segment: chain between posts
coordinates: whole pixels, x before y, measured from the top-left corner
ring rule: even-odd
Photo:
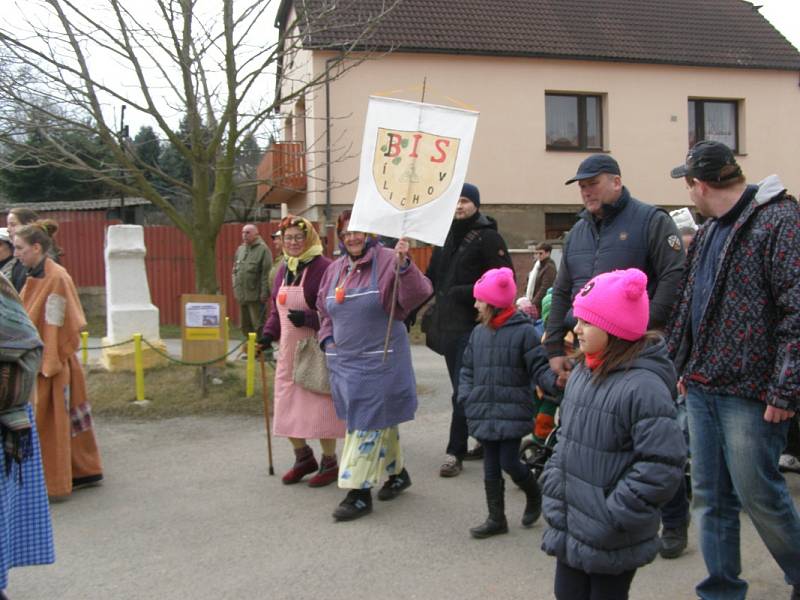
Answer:
[[[232,355],[246,344],[247,340],[242,341],[226,353],[216,358],[205,361],[185,361],[175,358],[164,352],[150,342],[146,338],[142,338],[142,342],[159,355],[174,363],[186,366],[208,366],[218,362]],[[85,350],[99,350],[127,345],[134,342],[134,337],[118,343],[100,346],[87,346]],[[267,362],[274,362],[271,351],[266,353]]]

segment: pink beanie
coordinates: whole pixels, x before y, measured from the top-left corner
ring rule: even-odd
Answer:
[[[642,337],[646,332],[649,319],[649,301],[647,293],[647,276],[640,270],[633,268],[625,270],[617,270],[594,277],[576,296],[573,303],[573,315],[615,336],[628,341],[634,341]]]
[[[513,305],[516,296],[517,290],[513,272],[510,268],[504,267],[487,270],[474,285],[473,294],[476,299],[498,308],[504,309]]]

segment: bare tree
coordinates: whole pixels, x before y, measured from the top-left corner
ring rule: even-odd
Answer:
[[[245,141],[264,134],[281,105],[305,96],[330,78],[338,77],[370,55],[363,52],[374,29],[399,0],[389,0],[368,11],[341,10],[358,6],[358,0],[295,2],[293,17],[270,42],[270,0],[222,0],[212,3],[216,13],[204,12],[202,0],[140,0],[133,4],[117,0],[43,0],[25,3],[25,16],[19,25],[0,25],[0,50],[6,59],[0,78],[0,142],[6,151],[0,155],[0,169],[21,168],[22,164],[2,157],[25,155],[28,167],[32,160],[81,172],[87,178],[104,182],[124,194],[144,197],[162,210],[191,240],[195,257],[196,289],[209,294],[219,290],[215,269],[215,241],[238,186],[254,185],[252,180],[236,176],[236,157]],[[191,164],[191,182],[172,177],[151,161],[142,160],[113,116],[113,107],[122,104],[153,121],[160,138],[174,147]],[[292,70],[290,66],[308,37],[317,37],[327,30],[339,31],[336,58],[326,62],[324,72]],[[97,138],[108,152],[108,162],[89,163],[64,141],[66,132],[77,132]],[[189,213],[178,211],[156,180],[185,195],[193,209]],[[97,67],[103,61],[129,74],[124,85],[108,83],[108,68]],[[294,79],[282,98],[274,96],[274,76]],[[185,115],[189,135],[179,135],[178,119]],[[28,145],[32,132],[46,144]],[[341,14],[358,15],[355,21],[342,23]],[[347,31],[347,43],[341,44],[341,31]]]

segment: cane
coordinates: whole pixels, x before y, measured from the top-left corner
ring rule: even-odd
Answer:
[[[265,361],[265,352],[263,349],[260,353],[260,366],[261,374],[262,390],[264,405],[264,412],[267,438],[268,454],[269,475],[273,477],[274,473],[271,439],[271,431],[269,409],[270,411],[267,384]]]

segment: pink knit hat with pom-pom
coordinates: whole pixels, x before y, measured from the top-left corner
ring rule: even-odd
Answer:
[[[598,275],[588,282],[577,295],[573,303],[573,315],[615,336],[628,341],[634,341],[642,337],[646,332],[649,319],[649,301],[647,293],[647,276],[640,270],[634,268],[625,270],[619,270]]]
[[[513,271],[509,268],[504,267],[487,270],[473,286],[473,296],[477,299],[497,308],[504,309],[513,305],[517,290]]]

